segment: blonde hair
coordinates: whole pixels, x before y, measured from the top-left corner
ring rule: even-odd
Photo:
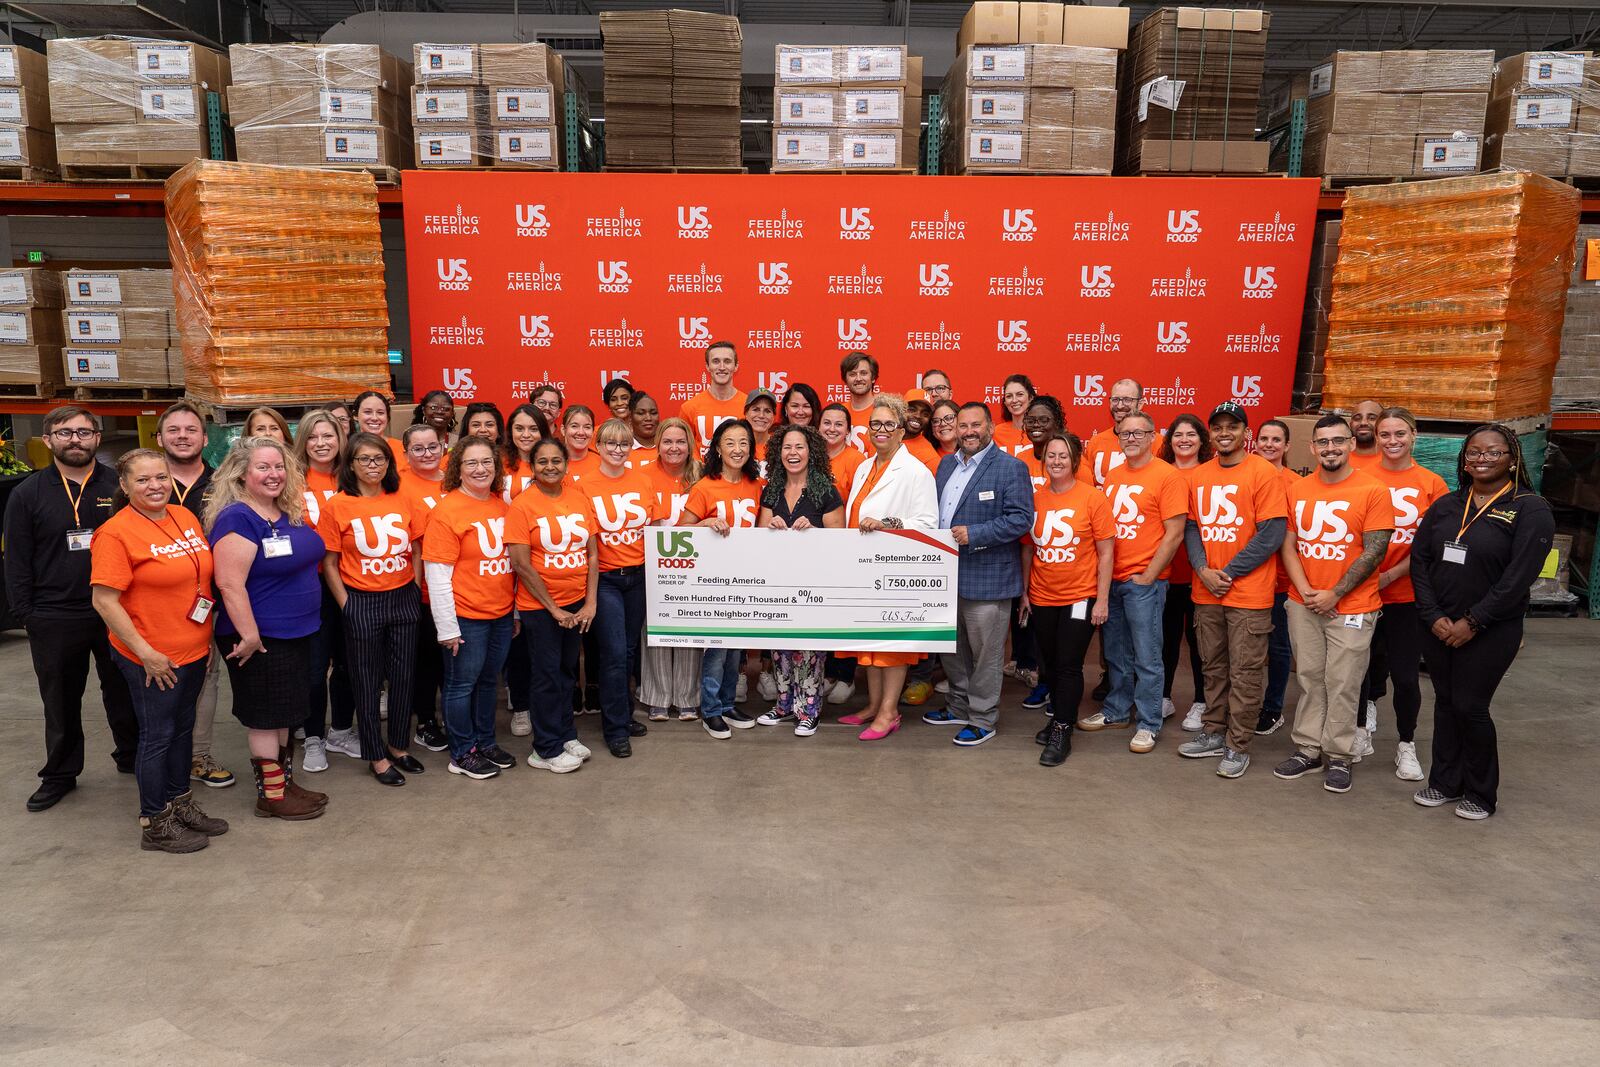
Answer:
[[[595,432],[595,442],[600,443],[619,440],[631,443],[635,440],[631,424],[619,418],[610,418],[603,422]]]
[[[312,431],[320,424],[326,422],[333,428],[339,445],[332,463],[332,473],[336,479],[342,466],[347,439],[343,426],[335,416],[327,409],[315,409],[306,413],[299,422],[292,446],[294,458],[302,471],[310,469],[311,464],[307,453],[308,441]]]
[[[277,501],[278,506],[292,525],[303,525],[305,484],[300,464],[285,444],[272,438],[244,437],[235,442],[212,476],[210,498],[205,509],[203,524],[207,533],[211,531],[218,516],[230,505],[247,499],[244,482],[250,458],[257,449],[270,449],[276,451],[284,461],[287,479]]]
[[[287,443],[291,441],[292,437],[287,421],[282,414],[272,407],[264,406],[252,409],[247,415],[243,424],[244,432],[248,432],[252,424],[259,418],[265,418],[275,423],[278,427],[283,436],[283,440]]]
[[[873,397],[873,409],[880,408],[891,411],[895,416],[898,422],[903,426],[908,414],[908,406],[901,394],[882,392]]]
[[[687,440],[687,454],[679,478],[680,487],[686,490],[702,477],[703,471],[703,464],[697,453],[694,433],[689,423],[681,417],[671,417],[661,421],[657,429],[656,442],[659,463],[659,449],[663,434],[669,429],[681,429]]]

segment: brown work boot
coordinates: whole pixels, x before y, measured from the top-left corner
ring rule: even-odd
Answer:
[[[142,828],[140,846],[142,850],[182,854],[193,853],[209,846],[208,838],[182,824],[175,814],[174,805],[170,803],[155,815],[140,820]]]
[[[326,806],[328,799],[327,794],[302,788],[294,780],[292,767],[293,761],[293,750],[292,746],[279,748],[279,761],[285,774],[286,793],[318,806]]]
[[[288,794],[284,766],[276,760],[252,758],[251,762],[257,783],[258,795],[255,811],[257,817],[299,821],[317,818],[324,813],[324,807],[313,803],[301,797]]]
[[[175,818],[181,825],[208,837],[218,837],[228,832],[229,825],[225,820],[208,816],[198,805],[191,790],[174,799],[172,803]]]

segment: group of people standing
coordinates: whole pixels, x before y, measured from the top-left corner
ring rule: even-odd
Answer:
[[[142,848],[189,853],[228,829],[196,804],[191,785],[226,786],[234,779],[210,753],[220,663],[227,666],[235,716],[247,730],[258,816],[303,821],[325,814],[329,798],[296,782],[295,739],[302,773],[326,771],[330,752],[364,761],[377,783],[398,787],[426,768],[414,749],[448,753],[448,772],[484,781],[516,765],[495,732],[498,692],[508,689],[511,735],[532,737],[529,766],[566,774],[590,759],[574,717],[594,709],[609,753],[626,759],[651,720],[694,719],[716,740],[761,725],[815,734],[826,703],[848,703],[864,675],[867,703],[839,718],[874,743],[901,728],[901,706],[947,697],[920,717],[972,748],[995,737],[1007,672],[1031,684],[1024,706],[1045,711],[1040,764],[1064,764],[1075,732],[1128,731],[1135,754],[1158,746],[1185,637],[1196,676],[1181,757],[1215,757],[1225,779],[1246,773],[1252,737],[1280,729],[1291,661],[1302,691],[1280,779],[1320,772],[1326,790],[1348,792],[1354,763],[1373,754],[1375,700],[1393,685],[1399,778],[1424,779],[1413,741],[1420,707],[1419,662],[1426,659],[1436,694],[1432,768],[1415,801],[1477,820],[1494,812],[1499,774],[1489,700],[1517,651],[1529,589],[1554,532],[1549,508],[1532,490],[1515,435],[1495,424],[1474,429],[1461,450],[1456,491],[1411,459],[1416,422],[1404,409],[1370,404],[1318,420],[1311,441],[1317,466],[1305,478],[1284,467],[1290,429],[1278,419],[1257,425],[1232,401],[1158,429],[1132,379],[1112,386],[1106,425],[1084,441],[1067,429],[1060,404],[1018,373],[1005,381],[998,419],[984,403],[955,401],[949,374],[929,369],[906,395],[878,391],[876,360],[854,352],[840,364],[846,402],[824,404],[811,385],[740,393],[735,346],[719,342],[706,350],[706,388],[672,417],[625,381],[608,383],[598,412],[542,385],[508,415],[481,401],[458,415],[448,394],[427,393],[395,438],[388,399],[376,392],[304,414],[294,431],[271,409],[256,411],[214,472],[200,460],[206,429],[197,409],[178,402],[160,416],[157,449],[124,453],[114,472],[96,461],[100,427],[91,411],[68,405],[46,415],[43,433],[54,462],[18,487],[5,513],[7,590],[28,631],[46,714],[47,761],[28,809],[42,812],[68,794],[83,766],[82,690],[95,661],[119,766],[138,780]],[[652,525],[704,525],[722,535],[741,528],[946,529],[958,547],[957,652],[940,655],[645,647],[644,532]],[[1098,631],[1103,671],[1094,712],[1080,715],[1088,650]],[[747,661],[769,711],[746,715]]]

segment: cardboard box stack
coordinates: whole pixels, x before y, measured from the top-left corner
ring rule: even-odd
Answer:
[[[120,37],[58,38],[47,42],[50,115],[55,126],[57,159],[64,176],[107,177],[107,168],[125,177],[139,177],[138,168],[153,168],[164,172],[210,154],[205,93],[222,91],[229,79],[228,59],[219,52],[191,43]]]
[[[905,171],[915,168],[920,129],[921,98],[908,95],[907,78],[915,76],[920,93],[922,58],[909,56],[904,46],[888,45],[779,45],[775,52],[773,171]]]
[[[53,124],[49,106],[47,62],[43,54],[15,45],[0,45],[0,170],[20,169],[24,178],[55,176],[57,165]]]
[[[1574,252],[1580,196],[1575,188],[1527,172],[1506,172],[1428,181],[1355,187],[1345,199],[1325,362],[1324,405],[1344,410],[1369,397],[1403,397],[1416,416],[1446,419],[1502,419],[1548,414]]]
[[[370,172],[281,167],[219,161],[195,161],[166,182],[168,230],[188,393],[212,404],[250,406],[260,403],[309,403],[388,386],[387,312],[376,184]]]
[[[236,44],[229,47],[233,81],[227,92],[229,118],[234,130],[239,161],[299,166],[364,168],[396,170],[409,165],[409,138],[405,99],[411,76],[407,63],[371,44]]]
[[[543,43],[416,44],[414,54],[416,83],[410,104],[417,166],[421,169],[476,167],[555,170],[560,163],[563,68],[559,55]]]
[[[1589,52],[1529,52],[1507,58],[1496,66],[1485,134],[1484,168],[1523,169],[1554,176],[1600,176],[1600,58]]]
[[[1552,410],[1600,411],[1600,224],[1578,227],[1574,266],[1566,296],[1566,306],[1560,345],[1560,358],[1554,373]]]
[[[1307,82],[1307,124],[1303,161],[1303,173],[1331,177],[1430,177],[1477,172],[1480,163],[1484,122],[1494,70],[1493,52],[1465,50],[1410,50],[1381,52],[1340,51],[1310,72]]]
[[[1324,380],[1324,362],[1328,336],[1333,274],[1337,259],[1341,222],[1338,218],[1317,223],[1311,255],[1301,332],[1291,398],[1291,411],[1296,412],[1315,412],[1321,409]]]
[[[1205,173],[1262,173],[1268,168],[1269,143],[1254,140],[1270,16],[1264,10],[1179,8],[1159,8],[1134,27],[1123,68],[1119,100],[1117,171],[1124,174],[1182,172]]]
[[[62,305],[61,275],[57,272],[40,267],[0,271],[0,391],[12,396],[29,395],[46,398],[56,395],[62,384],[61,344],[62,340],[60,309]]]
[[[182,388],[185,378],[175,319],[175,304],[171,269],[152,269],[99,271],[74,269],[60,275],[66,305],[61,315],[64,344],[62,357],[67,383],[77,386],[108,388]]]
[[[738,17],[673,9],[668,20],[672,39],[673,159],[676,167],[738,169],[742,163],[741,96],[742,36]]]
[[[742,38],[737,17],[676,10],[666,11],[608,11],[601,14],[604,57],[606,116],[606,158],[608,167],[629,168],[737,169],[741,165],[740,82]]]
[[[667,10],[646,11],[603,11],[600,16],[603,45],[603,86],[606,114],[606,158],[608,166],[673,167],[672,35]]]

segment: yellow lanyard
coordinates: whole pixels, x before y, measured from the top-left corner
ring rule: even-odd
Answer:
[[[1512,488],[1513,482],[1509,482],[1469,518],[1466,517],[1467,512],[1471,510],[1471,493],[1469,489],[1468,503],[1463,513],[1463,521],[1458,530],[1457,542],[1459,543],[1467,530],[1502,496]]]
[[[78,494],[74,497],[70,488],[70,481],[62,474],[62,483],[74,515],[74,529],[81,528],[81,521],[79,514],[81,501],[86,490],[88,478],[80,486]]]

